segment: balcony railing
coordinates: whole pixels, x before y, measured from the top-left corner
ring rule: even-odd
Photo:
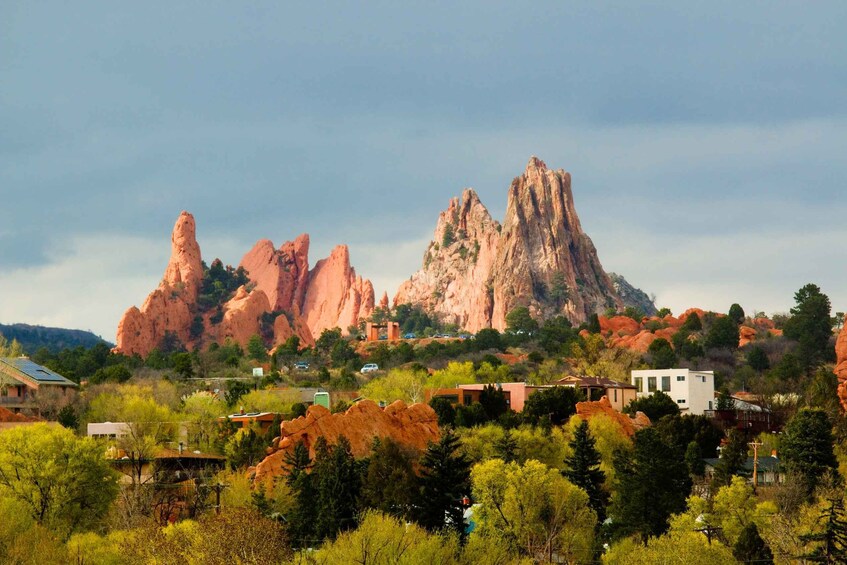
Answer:
[[[32,397],[26,396],[21,397],[15,396],[0,396],[0,405],[11,405],[20,406],[27,405],[31,404],[33,400]]]

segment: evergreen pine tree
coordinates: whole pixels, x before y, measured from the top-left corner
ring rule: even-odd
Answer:
[[[684,511],[692,484],[686,464],[674,449],[662,442],[659,434],[654,428],[647,428],[636,432],[634,440],[634,454],[618,453],[615,458],[616,486],[610,512],[614,519],[616,529],[622,534],[638,533],[645,543],[650,536],[659,536],[667,530],[669,515]]]
[[[589,498],[589,506],[596,512],[598,524],[602,524],[606,517],[606,507],[608,503],[608,493],[604,490],[605,474],[599,467],[600,463],[600,455],[595,446],[596,442],[590,433],[587,421],[583,420],[576,429],[570,446],[572,450],[572,456],[565,459],[566,470],[562,472],[572,483],[586,492]]]
[[[287,470],[286,481],[291,490],[294,503],[290,512],[286,517],[288,534],[293,546],[303,548],[318,544],[315,540],[315,522],[316,518],[315,491],[311,474],[307,472],[312,462],[310,458],[308,448],[301,442],[296,444],[293,452],[285,454],[284,463]]]
[[[755,523],[749,523],[741,533],[732,550],[735,558],[742,563],[752,563],[766,565],[774,563],[772,553],[768,545],[761,537]]]
[[[496,456],[508,463],[516,460],[517,446],[517,442],[509,429],[505,429],[502,437],[495,442],[494,448]]]
[[[727,435],[727,443],[721,450],[720,458],[715,468],[715,473],[713,479],[713,486],[715,490],[720,487],[729,485],[733,476],[742,472],[748,456],[748,447],[746,438],[743,433],[733,429]]]
[[[435,531],[451,529],[464,536],[464,531],[462,498],[470,492],[470,463],[463,454],[458,452],[459,439],[451,430],[447,430],[442,435],[438,443],[430,444],[422,458],[419,482],[418,501],[415,514],[418,523],[430,531]]]
[[[820,516],[819,521],[824,521],[824,526],[822,531],[799,536],[804,544],[815,544],[814,548],[809,552],[799,557],[813,563],[840,564],[847,563],[847,519],[845,519],[845,511],[842,497],[828,499],[829,505]]]
[[[833,449],[834,439],[832,433],[832,425],[827,414],[822,409],[802,409],[789,422],[785,429],[782,445],[782,454],[787,472],[797,476],[802,482],[808,494],[812,493],[824,475],[837,468],[837,461]]]
[[[342,435],[331,449],[321,437],[316,443],[315,461],[312,473],[316,492],[316,516],[315,531],[318,539],[334,539],[338,533],[354,528],[356,524],[356,516],[359,510],[358,501],[360,489],[360,477],[358,467],[352,454],[349,440]]]

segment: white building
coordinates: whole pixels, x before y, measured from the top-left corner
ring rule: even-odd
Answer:
[[[695,371],[687,369],[659,369],[657,370],[632,370],[631,375],[631,382],[636,388],[636,393],[638,398],[649,396],[656,391],[660,391],[670,396],[677,404],[681,412],[696,415],[703,415],[704,411],[714,409],[715,398],[714,393],[714,371]]]

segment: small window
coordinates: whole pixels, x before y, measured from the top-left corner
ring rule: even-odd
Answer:
[[[669,392],[671,389],[671,385],[670,376],[663,376],[661,381],[661,386],[662,386],[661,390],[664,392]]]
[[[614,400],[616,403],[618,399],[617,394],[617,389],[615,389],[613,390],[614,394]]]
[[[648,377],[648,392],[656,392],[657,390],[657,377]]]
[[[685,400],[683,399],[678,399],[676,402],[679,404],[685,404]]]
[[[684,382],[685,380],[685,376],[677,376],[676,378],[677,382]]]
[[[643,392],[643,377],[635,377],[634,380],[634,387],[635,385],[637,391],[639,392]]]

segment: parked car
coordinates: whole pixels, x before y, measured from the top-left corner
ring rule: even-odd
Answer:
[[[298,370],[304,371],[309,369],[310,365],[307,362],[303,361],[299,361],[295,363],[294,364],[294,368]]]
[[[366,363],[362,368],[360,372],[363,374],[369,373],[378,371],[379,369],[378,365],[375,363]]]
[[[403,335],[404,339],[415,339],[417,334],[409,332],[411,333],[407,333]]]

